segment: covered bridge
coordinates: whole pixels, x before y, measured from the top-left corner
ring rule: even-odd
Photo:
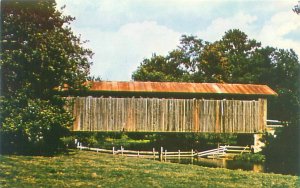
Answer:
[[[91,82],[91,88],[84,96],[72,97],[72,102],[68,109],[72,111],[75,121],[72,129],[75,131],[128,131],[151,132],[204,132],[227,133],[255,133],[263,131],[266,127],[267,111],[267,97],[278,95],[266,85],[240,84],[200,83],[153,82],[112,82],[102,81],[100,82]]]

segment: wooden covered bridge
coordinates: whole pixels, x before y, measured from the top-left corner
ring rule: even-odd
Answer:
[[[128,131],[151,132],[203,132],[226,133],[256,133],[261,132],[266,129],[267,111],[267,97],[278,95],[266,85],[238,84],[202,83],[149,82],[111,82],[103,81],[101,82],[91,82],[91,86],[90,90],[82,96],[75,97],[71,97],[72,102],[69,108],[75,118],[73,129],[75,131]]]

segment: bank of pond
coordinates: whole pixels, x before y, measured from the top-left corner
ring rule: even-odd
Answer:
[[[263,173],[274,173],[286,175],[299,175],[299,171],[296,169],[288,165],[281,165],[270,163],[265,162],[265,156],[259,153],[252,153],[248,152],[246,153],[234,154],[230,153],[226,154],[226,152],[222,153],[216,152],[210,155],[206,155],[206,157],[199,157],[202,153],[206,153],[206,151],[202,152],[198,152],[193,150],[189,151],[180,151],[174,152],[161,149],[161,151],[157,151],[154,147],[152,150],[144,151],[126,150],[122,147],[119,149],[114,147],[111,149],[107,149],[93,148],[84,146],[80,143],[78,143],[77,149],[82,150],[93,152],[110,154],[114,156],[121,156],[127,158],[145,158],[151,160],[155,160],[160,161],[166,163],[176,163],[188,165],[195,165],[204,167],[215,168],[222,168],[234,170],[239,170],[256,172]],[[226,146],[229,148],[235,146]],[[224,145],[219,148],[225,147]]]
[[[151,151],[154,147],[158,153],[162,146],[165,150],[172,151],[191,151],[191,149],[199,151],[203,151],[217,148],[220,145],[229,145],[250,146],[253,142],[253,135],[249,134],[222,134],[200,133],[153,133],[107,132],[73,132],[70,138],[66,139],[73,142],[75,138],[85,146],[98,148],[111,149],[114,147],[119,149],[122,147],[128,150],[143,151]],[[299,169],[297,169],[298,164],[286,163],[282,163],[266,160],[264,154],[254,154],[250,153],[248,154],[238,155],[233,159],[208,159],[195,157],[191,161],[191,158],[183,159],[185,158],[175,158],[169,161],[173,162],[185,164],[190,164],[217,168],[240,169],[249,171],[284,174],[299,175]]]
[[[222,158],[220,159],[198,158],[189,158],[174,159],[176,158],[167,160],[167,162],[177,163],[181,164],[192,165],[196,165],[205,167],[216,168],[224,168],[234,170],[240,170],[256,172],[263,173],[272,173],[288,175],[296,175],[299,173],[288,167],[283,165],[281,166],[269,164],[265,162],[254,162],[244,161],[229,159]]]

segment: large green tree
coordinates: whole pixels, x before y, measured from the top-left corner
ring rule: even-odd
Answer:
[[[64,16],[61,10],[56,9],[56,2],[53,0],[37,0],[33,1],[13,0],[3,0],[1,3],[1,55],[0,61],[1,69],[1,114],[0,129],[3,135],[8,136],[3,149],[15,147],[22,148],[22,143],[28,146],[32,146],[39,149],[48,144],[55,143],[59,143],[58,139],[66,129],[63,129],[72,123],[72,118],[69,113],[64,110],[65,101],[55,95],[55,91],[67,86],[69,90],[76,89],[80,89],[88,76],[91,63],[92,52],[88,49],[82,48],[83,41],[73,33],[70,27],[70,23],[75,19],[70,16]],[[54,150],[58,145],[53,145],[50,147]]]
[[[137,81],[175,81],[198,82],[246,83],[259,84],[267,84],[279,94],[279,97],[270,101],[269,118],[284,120],[290,120],[299,116],[300,104],[300,85],[299,76],[300,66],[298,57],[293,50],[287,50],[270,47],[262,47],[260,43],[253,39],[249,39],[245,33],[237,29],[233,29],[226,32],[220,40],[211,43],[200,39],[195,36],[182,36],[179,47],[165,56],[160,56],[154,55],[149,59],[145,59],[133,74],[132,78]]]
[[[2,80],[2,91],[4,95],[9,95],[13,92],[21,88],[25,88],[32,91],[32,96],[48,97],[49,92],[55,88],[62,87],[66,84],[71,88],[76,88],[80,87],[89,73],[90,64],[88,59],[92,54],[90,50],[85,49],[81,46],[82,42],[78,37],[74,35],[69,25],[74,18],[67,16],[63,16],[61,12],[55,9],[56,5],[54,0],[21,1],[11,0],[3,1],[2,2],[1,18],[2,22],[2,38],[1,42],[2,48],[1,58]]]

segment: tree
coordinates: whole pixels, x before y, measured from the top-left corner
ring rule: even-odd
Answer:
[[[2,26],[2,38],[1,42],[2,48],[1,58],[2,80],[2,91],[4,95],[9,95],[20,88],[25,88],[31,91],[31,95],[35,97],[48,97],[49,92],[55,88],[62,87],[67,84],[71,90],[81,87],[89,73],[90,64],[88,59],[93,53],[89,50],[81,47],[82,43],[80,39],[73,34],[69,25],[74,18],[67,16],[63,16],[62,13],[55,9],[56,4],[54,0],[50,0],[44,1],[40,0],[36,1],[19,1],[15,0],[11,1],[2,1],[1,21],[3,21]]]
[[[300,1],[298,1],[298,5],[295,5],[293,9],[294,12],[298,14],[300,14]]]
[[[299,77],[300,67],[298,57],[293,50],[286,50],[269,47],[261,47],[260,43],[253,39],[249,39],[245,33],[236,29],[226,31],[222,39],[212,43],[199,39],[195,36],[183,36],[180,41],[180,46],[176,49],[172,51],[166,56],[153,56],[149,59],[145,59],[131,77],[135,80],[152,81],[169,81],[202,82],[240,83],[264,84],[268,85],[272,88],[279,94],[278,98],[270,100],[270,105],[268,117],[281,120],[290,120],[299,116],[300,102],[300,84]],[[165,66],[167,64],[172,66]]]
[[[239,30],[235,29],[227,31],[220,41],[217,41],[222,48],[221,50],[226,58],[228,59],[228,65],[229,67],[227,76],[228,76],[227,80],[231,83],[252,83],[256,80],[253,76],[257,74],[253,69],[253,65],[250,60],[253,59],[254,54],[258,53],[258,49],[261,49],[261,44],[256,41],[257,40],[252,39],[248,39],[248,36],[243,32]]]
[[[270,75],[261,82],[267,84],[271,87],[278,93],[279,97],[270,100],[270,116],[275,117],[281,120],[288,121],[296,121],[300,116],[300,66],[298,56],[293,50],[275,49],[270,57],[273,66],[270,69],[268,74]]]
[[[266,143],[266,147],[262,150],[266,157],[266,166],[272,171],[276,173],[284,173],[288,174],[292,173],[296,175],[300,175],[300,165],[299,161],[300,155],[299,148],[300,150],[300,134],[299,136],[300,128],[300,124],[299,120],[293,121],[289,124],[290,125],[276,131],[276,138],[273,137],[273,135],[263,135]]]
[[[145,81],[159,81],[157,82],[166,81],[184,81],[185,79],[186,71],[182,69],[181,65],[182,65],[180,61],[177,61],[182,58],[180,57],[184,54],[177,50],[173,50],[167,57],[159,56],[158,57],[155,53],[151,58],[152,59],[146,59],[142,62],[140,67],[133,73],[132,77],[134,80]]]
[[[11,0],[1,1],[1,19],[2,23],[1,44],[1,91],[2,91],[0,129],[3,134],[14,135],[10,143],[18,143],[17,139],[23,139],[29,144],[41,147],[42,143],[47,139],[54,138],[51,142],[58,143],[56,139],[60,139],[55,135],[71,124],[72,116],[62,108],[66,103],[62,98],[55,96],[54,91],[67,86],[69,90],[78,89],[83,87],[82,83],[86,81],[91,63],[92,52],[88,49],[82,48],[83,41],[74,35],[69,25],[74,18],[62,15],[61,11],[56,10],[56,4],[54,0],[39,0],[33,1]],[[43,138],[44,139],[33,139],[33,135]],[[41,111],[33,111],[33,109],[40,109]]]

